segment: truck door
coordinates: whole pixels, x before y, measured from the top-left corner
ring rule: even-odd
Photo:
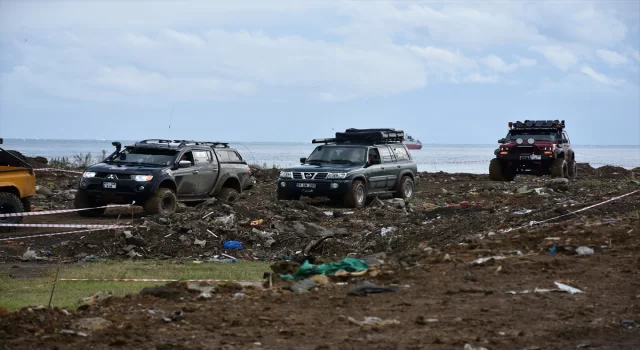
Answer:
[[[211,150],[194,150],[195,168],[198,173],[198,187],[197,194],[200,196],[206,196],[215,186],[219,171],[219,166],[216,158],[215,160]]]
[[[384,173],[384,164],[372,164],[366,171],[368,183],[368,192],[375,192],[382,191],[386,183],[386,177]],[[374,159],[381,159],[379,150],[374,147],[370,147],[368,153],[368,158],[370,161]]]
[[[198,189],[198,170],[195,166],[193,154],[191,151],[187,151],[178,157],[177,164],[181,161],[191,161],[191,167],[185,168],[179,168],[173,172],[176,181],[177,189],[177,194],[179,198],[187,198],[196,196]]]
[[[382,169],[385,180],[382,185],[382,190],[391,190],[394,186],[400,170],[396,161],[395,156],[391,153],[391,149],[387,145],[378,146],[382,160]]]

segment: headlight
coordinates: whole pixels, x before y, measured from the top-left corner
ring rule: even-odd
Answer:
[[[154,177],[150,175],[132,175],[131,178],[133,180],[142,182],[147,181],[149,181]]]
[[[525,141],[521,138],[518,138],[516,141],[517,144],[521,144]]]
[[[534,138],[530,138],[526,141],[530,144],[534,144],[535,140]]]
[[[347,173],[330,173],[327,175],[327,179],[344,179],[347,175]]]
[[[96,173],[97,172],[84,172],[82,176],[84,178],[90,178],[95,177]]]
[[[285,171],[281,171],[280,174],[280,178],[293,178],[293,172]]]

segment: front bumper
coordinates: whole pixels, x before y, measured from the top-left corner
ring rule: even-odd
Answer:
[[[556,156],[553,154],[548,155],[546,154],[508,154],[504,155],[498,154],[497,158],[501,160],[515,162],[529,162],[533,161],[534,162],[538,161],[551,160],[556,159]]]
[[[133,180],[94,178],[82,178],[79,183],[79,189],[85,191],[89,194],[96,197],[99,202],[117,203],[118,202],[129,202],[134,199],[138,202],[146,200],[154,194],[154,187],[151,181],[142,182]],[[105,187],[105,183],[115,184],[115,188]]]
[[[278,179],[277,184],[277,189],[278,193],[289,195],[295,195],[299,194],[303,196],[315,197],[334,196],[343,195],[349,192],[351,188],[351,180],[340,179],[332,180],[311,180],[289,179]]]

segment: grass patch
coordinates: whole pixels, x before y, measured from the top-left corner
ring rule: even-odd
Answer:
[[[160,279],[208,279],[258,281],[262,279],[263,273],[270,270],[269,264],[258,262],[220,263],[209,263],[195,264],[191,263],[153,262],[142,261],[140,262],[120,262],[86,263],[60,266],[59,278],[137,278]],[[17,274],[8,266],[2,266],[0,270],[0,305],[11,311],[30,306],[48,305],[50,295],[57,267],[53,266],[45,269],[41,277],[27,279],[23,278],[11,278],[9,274]],[[62,308],[76,308],[83,297],[88,297],[99,291],[112,291],[115,296],[122,296],[133,293],[137,293],[146,286],[162,285],[167,283],[159,282],[111,282],[77,281],[58,281],[56,287],[52,305]]]

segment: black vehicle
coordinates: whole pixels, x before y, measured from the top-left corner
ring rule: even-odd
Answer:
[[[500,146],[494,152],[496,158],[492,159],[489,167],[490,179],[494,181],[512,181],[517,174],[530,174],[541,176],[549,174],[553,177],[575,177],[577,173],[577,166],[574,151],[565,128],[565,122],[556,120],[526,120],[522,122],[509,122],[509,131],[506,137],[499,140]]]
[[[377,195],[391,194],[398,198],[410,199],[418,180],[417,167],[404,143],[404,131],[392,129],[355,129],[351,128],[343,132],[336,132],[336,137],[328,139],[314,139],[311,143],[322,143],[306,158],[301,158],[301,166],[283,169],[277,182],[277,199],[282,200],[298,200],[301,196],[316,197],[328,197],[333,201],[354,208],[364,207],[367,199]]]
[[[168,215],[174,212],[178,202],[199,202],[215,197],[224,201],[234,201],[242,191],[251,188],[254,182],[250,169],[238,151],[229,147],[228,143],[153,139],[138,142],[122,149],[120,142],[113,142],[116,150],[101,163],[88,167],[79,182],[79,189],[76,194],[74,204],[76,208],[90,208],[112,204],[131,204],[134,200],[136,205],[142,205],[148,214]],[[105,207],[100,209],[80,211],[79,214],[85,216],[98,216],[104,213]]]

